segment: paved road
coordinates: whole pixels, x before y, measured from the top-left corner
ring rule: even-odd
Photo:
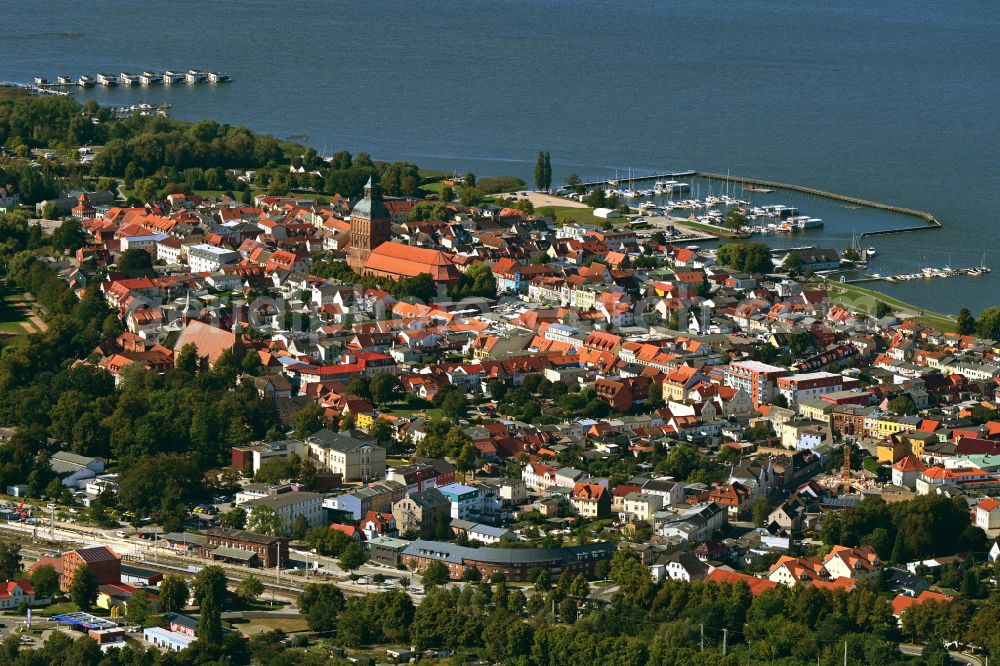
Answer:
[[[983,666],[984,662],[978,657],[955,651],[948,651],[953,663],[966,664],[970,666]],[[924,645],[908,644],[899,644],[900,651],[904,654],[914,656],[919,656],[922,652]]]

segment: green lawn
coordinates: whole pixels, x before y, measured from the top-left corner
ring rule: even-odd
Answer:
[[[424,184],[420,186],[419,190],[427,194],[440,194],[444,188],[444,184],[440,181],[435,181]]]
[[[683,228],[686,227],[724,238],[731,238],[735,236],[732,231],[719,226],[709,225],[694,221],[690,221],[685,218],[671,218],[670,222],[676,226]]]
[[[824,280],[830,288],[830,300],[856,309],[873,308],[875,302],[882,302],[905,314],[913,314],[912,318],[921,323],[948,332],[954,332],[956,325],[954,318],[948,315],[928,311],[877,291],[852,284],[843,284],[830,280]]]
[[[11,334],[18,334],[28,332],[36,332],[37,328],[28,320],[32,313],[30,306],[5,290],[0,289],[0,333]],[[27,322],[28,330],[23,326]]]
[[[564,218],[570,218],[575,221],[588,226],[599,227],[606,222],[610,222],[616,225],[622,225],[628,222],[626,218],[615,218],[609,220],[595,216],[592,209],[588,208],[553,206],[544,206],[536,209],[536,215],[552,217],[554,220],[558,221]]]
[[[304,631],[308,630],[308,624],[304,618],[256,618],[248,619],[244,622],[234,624],[234,628],[241,632],[249,635],[271,631],[279,629],[287,633]]]
[[[428,419],[440,418],[443,416],[440,408],[429,408],[425,410],[421,409],[397,408],[387,408],[380,411],[386,414],[399,417],[406,417],[426,411],[426,415]]]

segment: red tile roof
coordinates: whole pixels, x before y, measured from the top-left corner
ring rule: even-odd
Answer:
[[[441,251],[411,246],[387,241],[371,252],[364,265],[364,269],[405,277],[413,277],[427,272],[435,281],[442,282],[458,280],[458,271],[450,257]]]
[[[722,584],[736,584],[740,582],[747,584],[753,596],[757,596],[767,590],[778,588],[778,583],[772,581],[722,569],[715,569],[705,578],[706,582],[712,582]]]

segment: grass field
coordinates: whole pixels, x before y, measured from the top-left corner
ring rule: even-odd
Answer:
[[[24,89],[7,86],[0,86],[0,102],[4,101],[17,99],[23,97],[29,96],[31,92]]]
[[[598,227],[604,223],[609,221],[613,224],[621,224],[626,220],[623,218],[617,218],[609,220],[595,216],[591,208],[568,207],[554,206],[544,206],[536,209],[536,215],[543,216],[549,216],[558,221],[565,218],[569,218],[584,225]]]
[[[0,334],[10,334],[31,333],[40,330],[29,320],[33,313],[29,305],[21,300],[16,296],[0,288]]]
[[[881,302],[925,325],[931,326],[947,332],[953,332],[957,326],[953,317],[925,310],[882,293],[855,285],[842,284],[831,280],[824,280],[830,288],[830,299],[835,302],[849,306],[855,309],[866,308],[870,309],[874,307],[875,302]]]
[[[382,410],[384,413],[399,417],[408,417],[426,411],[427,418],[430,419],[441,418],[442,414],[441,410],[438,408],[430,408],[425,410],[421,409],[393,408]]]
[[[280,629],[286,633],[293,632],[305,631],[309,628],[304,618],[275,618],[257,618],[249,619],[244,623],[235,624],[234,627],[239,631],[248,634],[255,634]]]

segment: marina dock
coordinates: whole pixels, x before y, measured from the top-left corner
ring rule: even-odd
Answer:
[[[207,83],[215,84],[228,82],[232,80],[230,76],[221,72],[190,69],[185,71],[177,70],[167,70],[163,72],[155,70],[145,70],[138,74],[128,72],[112,73],[99,73],[95,76],[83,75],[78,77],[63,75],[58,76],[54,82],[43,76],[34,77],[32,85],[14,84],[40,92],[59,94],[66,94],[54,89],[69,87],[79,87],[88,88],[97,85],[105,87],[111,87],[119,85],[130,86],[172,85],[182,83],[192,84]]]
[[[762,191],[761,188],[770,189],[782,189],[799,192],[838,201],[857,206],[862,206],[901,214],[919,218],[924,221],[925,225],[870,232],[861,235],[863,236],[884,235],[941,228],[941,223],[931,214],[925,211],[868,200],[858,197],[830,192],[811,187],[774,181],[725,175],[699,171],[692,175],[710,180],[717,180],[740,184],[745,188],[754,188],[750,191]]]
[[[605,189],[616,185],[623,180],[631,183],[654,182],[658,180],[668,180],[677,178],[694,176],[698,173],[692,169],[686,171],[670,172],[641,176],[633,174],[619,179],[605,179],[579,183],[580,186],[589,190],[599,187]]]
[[[963,276],[977,276],[989,274],[992,270],[984,265],[975,267],[955,269],[949,267],[939,268],[924,268],[918,273],[883,276],[878,274],[867,275],[861,278],[849,279],[842,279],[841,282],[845,284],[855,284],[880,281],[893,283],[904,282],[926,279],[943,278]]]

